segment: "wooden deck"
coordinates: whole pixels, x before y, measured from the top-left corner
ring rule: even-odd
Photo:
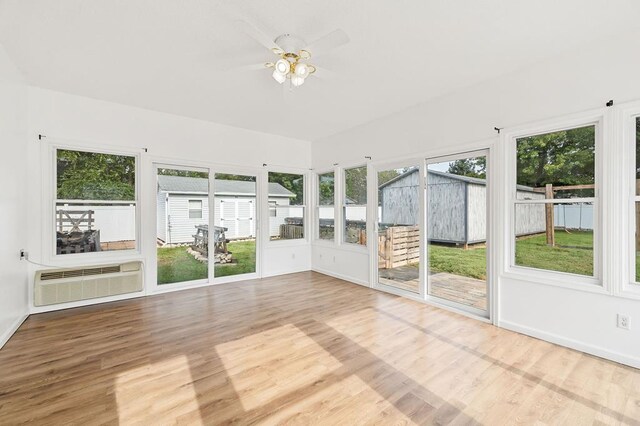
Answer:
[[[412,424],[500,425],[504,424],[637,425],[640,418],[640,371],[500,328],[418,302],[377,291],[312,272],[302,273],[195,289],[31,316],[0,352],[0,424],[66,425],[265,424],[309,425]]]
[[[485,281],[453,274],[449,273],[434,273],[429,276],[431,287],[431,295],[468,306],[483,310],[487,310],[486,283]],[[379,280],[380,283],[416,293],[419,293],[419,285],[418,268],[410,265],[388,269],[383,269],[379,270],[380,277]]]

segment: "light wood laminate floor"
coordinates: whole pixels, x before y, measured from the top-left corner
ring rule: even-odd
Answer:
[[[157,296],[31,316],[0,352],[0,424],[207,424],[239,423],[352,425],[357,424],[640,424],[640,371],[499,328],[443,310],[348,283],[316,273],[310,272],[164,294]]]

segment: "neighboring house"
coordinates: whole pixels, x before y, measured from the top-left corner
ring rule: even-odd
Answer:
[[[431,241],[466,244],[486,241],[486,180],[430,170],[428,174],[428,236]],[[418,223],[419,169],[413,169],[379,186],[379,206],[382,224],[412,225]],[[545,232],[545,207],[541,205],[519,205],[516,212],[516,235],[525,235]],[[516,196],[520,199],[544,199],[544,194],[534,192],[532,188],[518,185]],[[571,227],[565,211],[556,206],[555,225]],[[591,229],[590,223],[580,222],[580,228]],[[591,213],[584,211],[584,217],[588,217]]]
[[[163,242],[169,244],[187,243],[192,242],[197,225],[208,223],[209,207],[209,180],[204,178],[159,175],[157,197],[157,238]],[[230,239],[253,238],[256,233],[256,183],[247,181],[222,180],[214,179],[214,225],[227,227],[226,238]],[[269,206],[288,206],[295,194],[277,183],[269,183]],[[284,223],[284,218],[292,216],[290,209],[270,208],[270,231],[272,236],[277,236],[279,232],[279,225]]]

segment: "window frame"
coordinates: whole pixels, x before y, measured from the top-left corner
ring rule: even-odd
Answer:
[[[624,203],[628,206],[624,210],[626,218],[620,222],[627,224],[621,231],[626,238],[626,244],[627,254],[623,254],[622,258],[626,257],[626,276],[622,277],[621,286],[614,289],[618,295],[629,298],[640,299],[640,281],[635,281],[636,271],[636,257],[635,234],[637,230],[636,217],[636,203],[640,203],[640,195],[636,195],[636,144],[640,144],[640,140],[636,140],[636,119],[640,118],[640,102],[633,102],[628,104],[621,109],[621,116],[619,121],[622,125],[620,138],[622,142],[621,152],[626,159],[624,163],[624,176],[623,185],[626,186]]]
[[[286,246],[291,245],[293,246],[308,245],[310,240],[309,235],[309,213],[307,207],[309,198],[309,175],[307,170],[274,166],[265,170],[264,177],[265,198],[266,202],[263,207],[267,220],[265,224],[264,238],[267,245]],[[272,240],[270,234],[270,217],[269,190],[269,173],[279,173],[301,175],[303,178],[303,204],[294,206],[303,208],[303,238],[293,239],[284,239]]]
[[[188,218],[191,219],[203,219],[203,200],[189,199],[188,200]],[[191,204],[192,202],[196,202],[200,204],[200,208],[198,209],[193,209],[191,208]],[[192,217],[191,214],[193,212],[200,212],[199,216],[197,217]]]
[[[370,184],[369,167],[368,163],[357,163],[359,164],[346,166],[341,168],[340,178],[341,182],[341,190],[340,194],[341,198],[340,203],[341,212],[340,217],[341,226],[340,233],[340,246],[344,247],[353,248],[359,250],[368,251],[370,235],[371,233],[369,215],[369,205],[372,201],[370,199],[369,188]],[[350,206],[364,206],[366,210],[365,215],[366,218],[365,223],[365,230],[367,237],[367,243],[363,245],[346,241],[346,234],[347,216],[346,212],[347,188],[346,182],[347,170],[357,169],[359,168],[364,168],[366,172],[366,180],[365,185],[367,200],[366,204],[353,204]]]
[[[314,235],[314,241],[323,244],[333,245],[336,243],[337,233],[337,227],[335,226],[338,221],[337,202],[336,204],[338,186],[337,185],[338,174],[335,169],[331,168],[314,173],[314,186],[315,192],[314,196],[315,204],[315,209],[314,221],[315,227],[313,235]],[[333,207],[334,213],[334,234],[332,239],[320,239],[320,208],[323,207]],[[333,190],[333,205],[320,205],[320,176],[328,174],[333,174],[334,181]]]
[[[108,261],[115,261],[119,259],[139,259],[142,254],[142,240],[140,197],[141,197],[141,172],[142,164],[140,150],[106,146],[98,148],[82,144],[68,143],[64,141],[52,139],[48,145],[49,162],[51,169],[43,172],[43,181],[49,181],[48,190],[43,195],[50,201],[44,201],[48,208],[48,213],[44,216],[46,232],[42,233],[44,251],[43,256],[53,265],[65,266],[78,264],[80,260],[84,264],[91,264]],[[134,158],[135,172],[134,199],[130,201],[135,207],[135,248],[131,249],[104,251],[85,253],[56,254],[56,240],[55,235],[57,227],[56,215],[57,205],[60,201],[57,197],[57,181],[58,177],[57,162],[57,156],[58,150],[63,150],[130,157]]]
[[[505,263],[504,274],[511,278],[580,290],[602,293],[608,293],[603,280],[604,261],[603,256],[603,242],[604,224],[602,218],[602,200],[607,191],[603,189],[604,174],[602,169],[603,159],[603,136],[608,130],[606,116],[603,110],[595,111],[507,130],[501,135],[504,146],[506,177],[503,188],[506,192],[505,214],[508,224],[505,245]],[[588,276],[565,272],[548,270],[525,266],[516,265],[515,260],[516,239],[515,224],[515,207],[520,204],[564,204],[581,202],[592,202],[594,206],[593,258],[594,264],[594,272],[592,276]],[[595,129],[595,188],[593,197],[566,199],[540,200],[517,200],[517,139],[532,136],[594,125]]]

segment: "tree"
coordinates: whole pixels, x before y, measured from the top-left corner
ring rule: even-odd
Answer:
[[[556,186],[590,184],[595,184],[595,126],[589,126],[517,139],[517,184],[538,188],[544,187],[547,183]],[[592,196],[594,191],[590,190],[565,191],[559,192],[558,196],[563,198],[577,196]]]
[[[334,172],[319,175],[319,205],[333,205],[334,203],[335,185]]]
[[[127,201],[135,199],[135,157],[130,156],[106,154],[67,150],[57,150],[57,199],[94,200],[122,200]]]
[[[167,168],[158,168],[157,174],[160,175],[190,177],[208,179],[209,174],[206,172],[191,171],[175,169]]]
[[[475,178],[486,179],[486,156],[456,160],[450,163],[447,173]]]
[[[278,183],[288,190],[294,193],[296,197],[291,199],[290,204],[293,205],[302,205],[304,202],[304,179],[303,175],[295,174],[273,172],[269,172],[269,183]]]

